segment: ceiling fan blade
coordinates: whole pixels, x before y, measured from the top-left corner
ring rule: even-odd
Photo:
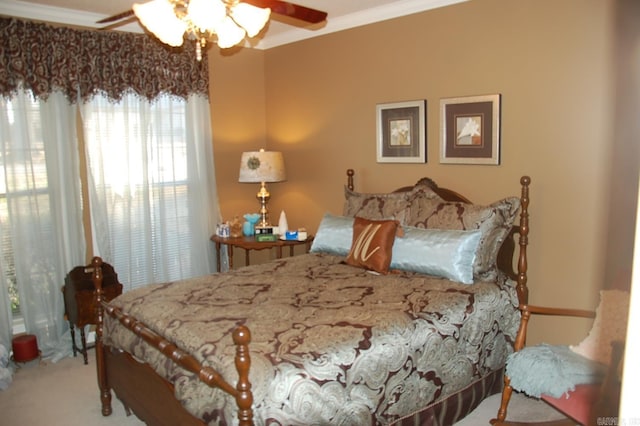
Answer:
[[[260,8],[270,8],[273,13],[290,17],[310,23],[316,24],[324,21],[327,17],[327,13],[319,10],[310,8],[285,1],[275,0],[240,0],[244,2]]]
[[[134,11],[132,10],[128,10],[128,11],[117,14],[100,20],[95,23],[101,24],[104,23],[108,23],[117,21],[130,17],[134,15]]]
[[[327,16],[326,12],[314,9],[288,2],[279,0],[240,0],[246,3],[262,8],[270,8],[273,13],[293,18],[313,24],[323,22]],[[131,8],[130,10],[116,14],[95,22],[99,24],[115,22],[133,16],[134,12]]]

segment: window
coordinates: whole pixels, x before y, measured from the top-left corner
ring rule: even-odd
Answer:
[[[0,157],[0,263],[2,267],[2,275],[9,292],[12,313],[17,316],[20,312],[20,300],[16,275],[16,246],[20,247],[20,241],[15,241],[15,228],[22,224],[29,227],[41,227],[45,234],[50,232],[51,221],[48,219],[50,214],[46,159],[42,133],[40,102],[26,93],[7,100],[1,100],[3,142]]]
[[[97,252],[107,259],[111,259],[125,289],[152,282],[176,280],[209,272],[210,268],[206,249],[201,242],[208,242],[207,219],[210,209],[200,204],[199,199],[210,192],[208,183],[190,171],[190,165],[197,165],[196,151],[192,147],[198,142],[188,139],[189,101],[163,95],[152,103],[130,94],[117,103],[108,102],[105,98],[97,97],[82,107],[88,160],[91,178],[91,210],[96,230]],[[211,144],[209,139],[199,142]]]
[[[63,347],[62,335],[69,329],[62,317],[63,305],[61,288],[68,270],[87,261],[87,254],[98,254],[115,267],[123,284],[170,280],[202,274],[213,270],[213,249],[208,237],[219,217],[211,141],[207,61],[195,64],[192,51],[170,52],[145,37],[107,34],[46,25],[10,18],[0,18],[3,34],[13,41],[11,55],[6,57],[7,72],[0,72],[3,93],[0,99],[0,291],[0,344],[10,346],[12,318],[20,314],[28,331],[36,335],[44,357]],[[117,104],[108,103],[107,99],[123,99]],[[32,40],[47,40],[53,42],[34,44]]]
[[[22,317],[28,330],[37,335],[40,347],[50,350],[66,327],[61,314],[63,310],[61,287],[70,268],[85,262],[87,252],[98,254],[114,266],[126,290],[152,282],[171,281],[205,274],[213,271],[213,245],[209,242],[210,224],[218,221],[210,130],[208,100],[196,96],[188,100],[166,97],[152,103],[132,95],[115,104],[99,97],[81,106],[71,105],[62,94],[52,94],[46,101],[36,100],[28,93],[20,93],[8,99],[0,99],[0,276],[5,290],[0,295],[0,302],[12,311],[5,314],[14,319]],[[83,219],[89,217],[94,249],[87,249],[83,231]],[[90,215],[82,216],[81,184],[87,188]],[[86,156],[89,173],[81,173],[79,155]],[[79,128],[87,148],[81,153],[78,148]],[[3,323],[2,340],[11,333]],[[81,123],[75,123],[79,108]]]

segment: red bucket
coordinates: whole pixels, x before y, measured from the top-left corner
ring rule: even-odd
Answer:
[[[15,362],[27,362],[37,358],[39,356],[39,352],[36,337],[35,335],[27,334],[14,337],[12,340],[13,358]]]

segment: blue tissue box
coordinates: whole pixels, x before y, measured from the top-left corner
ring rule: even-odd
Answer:
[[[298,239],[298,231],[286,231],[284,235],[285,238],[283,239],[288,240],[293,240],[297,241]]]

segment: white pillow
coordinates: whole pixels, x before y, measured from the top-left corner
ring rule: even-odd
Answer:
[[[625,341],[629,307],[629,292],[621,290],[602,290],[600,293],[600,302],[596,310],[596,316],[591,329],[587,337],[576,346],[570,346],[571,350],[589,359],[608,365],[611,357],[611,341]]]

